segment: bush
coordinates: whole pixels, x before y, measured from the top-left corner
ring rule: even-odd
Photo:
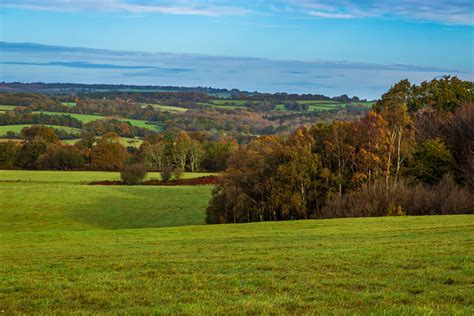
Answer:
[[[172,168],[170,166],[166,166],[164,167],[163,167],[160,173],[162,181],[167,182],[172,179],[173,172]]]
[[[175,168],[173,171],[173,176],[175,180],[177,180],[181,179],[184,173],[182,169],[180,168]]]
[[[376,181],[372,186],[361,188],[352,192],[347,193],[341,196],[337,195],[331,197],[321,211],[316,217],[321,218],[350,217],[380,216],[409,215],[428,215],[459,214],[474,213],[474,199],[472,193],[467,189],[456,184],[452,176],[446,174],[437,185],[432,186],[417,182],[412,182],[408,180],[402,180],[398,184],[386,189],[384,181]]]
[[[138,163],[137,163],[125,166],[121,172],[121,178],[124,183],[132,185],[142,183],[147,173],[147,170],[144,164]]]

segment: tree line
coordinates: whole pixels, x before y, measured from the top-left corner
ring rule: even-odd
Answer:
[[[178,129],[173,129],[164,133],[147,135],[146,139],[139,148],[121,145],[119,134],[112,132],[107,132],[99,137],[92,133],[83,133],[81,139],[73,145],[66,144],[60,141],[54,129],[41,125],[34,125],[21,129],[22,142],[7,141],[0,144],[0,168],[7,169],[34,169],[57,170],[90,170],[121,171],[126,165],[141,164],[149,171],[166,171],[178,176],[185,171],[210,171],[214,172],[221,171],[227,168],[227,161],[230,156],[237,148],[237,142],[228,136],[212,140],[206,132],[188,133]]]

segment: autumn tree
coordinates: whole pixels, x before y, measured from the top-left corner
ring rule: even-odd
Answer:
[[[84,159],[77,147],[69,145],[63,145],[59,143],[56,143],[50,146],[49,146],[45,153],[38,157],[38,164],[39,168],[43,169],[56,170],[70,170],[77,169],[83,167],[84,163]]]
[[[92,148],[91,156],[91,160],[92,168],[98,170],[103,170],[112,171],[121,170],[123,166],[124,161],[127,156],[127,153],[125,149],[120,143],[120,139],[118,135],[114,133],[107,133],[100,138]]]
[[[46,152],[47,148],[52,144],[58,141],[58,138],[55,133],[54,130],[48,127],[40,125],[35,125],[23,128],[21,132],[24,142],[21,148],[18,152],[18,158],[16,162],[16,165],[22,168],[30,169],[34,169],[38,167],[37,164],[38,157]]]

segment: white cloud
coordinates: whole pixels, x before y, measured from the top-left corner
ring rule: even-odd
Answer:
[[[35,10],[52,11],[109,11],[126,12],[136,14],[148,14],[157,13],[162,14],[185,15],[220,16],[225,15],[239,15],[246,14],[249,10],[239,7],[209,3],[208,4],[197,1],[145,1],[115,0],[104,0],[100,1],[88,0],[2,0],[1,7],[8,8],[15,8]]]
[[[384,18],[431,22],[445,24],[474,25],[474,0],[468,0],[251,0],[160,0],[0,0],[0,8],[19,8],[35,10],[60,11],[99,11],[126,12],[134,14],[157,14],[192,15],[214,16],[235,15],[242,15],[256,12],[275,15],[308,16],[331,19],[370,18]]]
[[[350,14],[340,13],[334,13],[318,11],[309,11],[308,14],[315,17],[325,18],[338,19],[350,19],[354,18],[354,16]]]
[[[382,1],[376,0],[357,0],[353,1],[343,0],[287,0],[284,2],[299,9],[301,13],[322,18],[330,18],[334,19],[349,18],[364,18],[371,17],[405,19],[403,20],[434,22],[444,24],[474,25],[474,1],[470,0],[386,0]]]

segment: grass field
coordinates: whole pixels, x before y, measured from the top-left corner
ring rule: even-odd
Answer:
[[[204,107],[208,107],[222,109],[234,110],[237,109],[248,109],[247,107],[237,104],[239,103],[232,102],[225,100],[225,102],[228,102],[234,105],[223,105],[224,102],[217,102],[220,100],[214,100],[208,103],[204,103],[200,102],[196,104],[203,106]],[[240,101],[238,100],[233,100],[236,101]]]
[[[96,181],[109,180],[111,181],[120,180],[120,176],[119,172],[97,171],[41,171],[19,170],[0,170],[0,182],[25,182],[48,183],[65,183],[78,184]],[[216,175],[215,173],[191,173],[187,172],[183,174],[183,178],[186,179],[194,178],[203,176]],[[149,172],[146,179],[161,179],[160,172]]]
[[[304,104],[308,104],[308,112],[319,111],[332,110],[343,109],[347,106],[352,105],[362,105],[365,107],[370,108],[373,104],[373,102],[362,102],[346,103],[329,100],[321,100],[323,101],[315,100],[311,100],[307,101],[296,101],[297,103]],[[285,104],[277,104],[275,109],[279,111],[286,111]]]
[[[70,107],[74,107],[76,106],[76,102],[60,102],[64,105]]]
[[[181,107],[165,105],[157,104],[143,104],[142,107],[145,108],[149,106],[151,106],[156,109],[163,110],[161,111],[178,112],[185,112],[189,110],[189,109]]]
[[[0,105],[0,110],[3,111],[8,111],[12,110],[17,106],[11,105]]]
[[[99,120],[107,118],[108,117],[98,115],[88,114],[67,113],[63,112],[55,112],[37,111],[34,113],[42,113],[50,115],[68,115],[81,121],[84,123],[87,123],[92,121]],[[145,128],[155,131],[161,131],[162,127],[158,125],[150,124],[144,120],[139,120],[124,118],[116,118],[116,119],[130,122],[134,126]]]
[[[89,186],[78,184],[85,179],[104,178],[110,173],[0,171],[0,311],[7,314],[238,314],[378,314],[395,315],[418,314],[474,314],[474,260],[473,256],[474,220],[473,215],[414,217],[396,217],[300,221],[227,225],[204,225],[204,212],[212,187]]]
[[[143,143],[143,139],[133,138],[120,137],[120,143],[124,146],[129,146],[138,148]],[[61,142],[68,144],[73,145],[79,141],[81,139],[67,139],[69,140],[64,140]],[[99,138],[101,137],[96,137]]]
[[[11,131],[17,134],[20,134],[21,130],[26,127],[33,126],[30,124],[22,124],[20,125],[6,125],[0,126],[0,137],[5,136],[8,131]],[[45,125],[53,128],[63,130],[73,134],[80,134],[81,130],[76,128],[62,126],[50,125]]]

